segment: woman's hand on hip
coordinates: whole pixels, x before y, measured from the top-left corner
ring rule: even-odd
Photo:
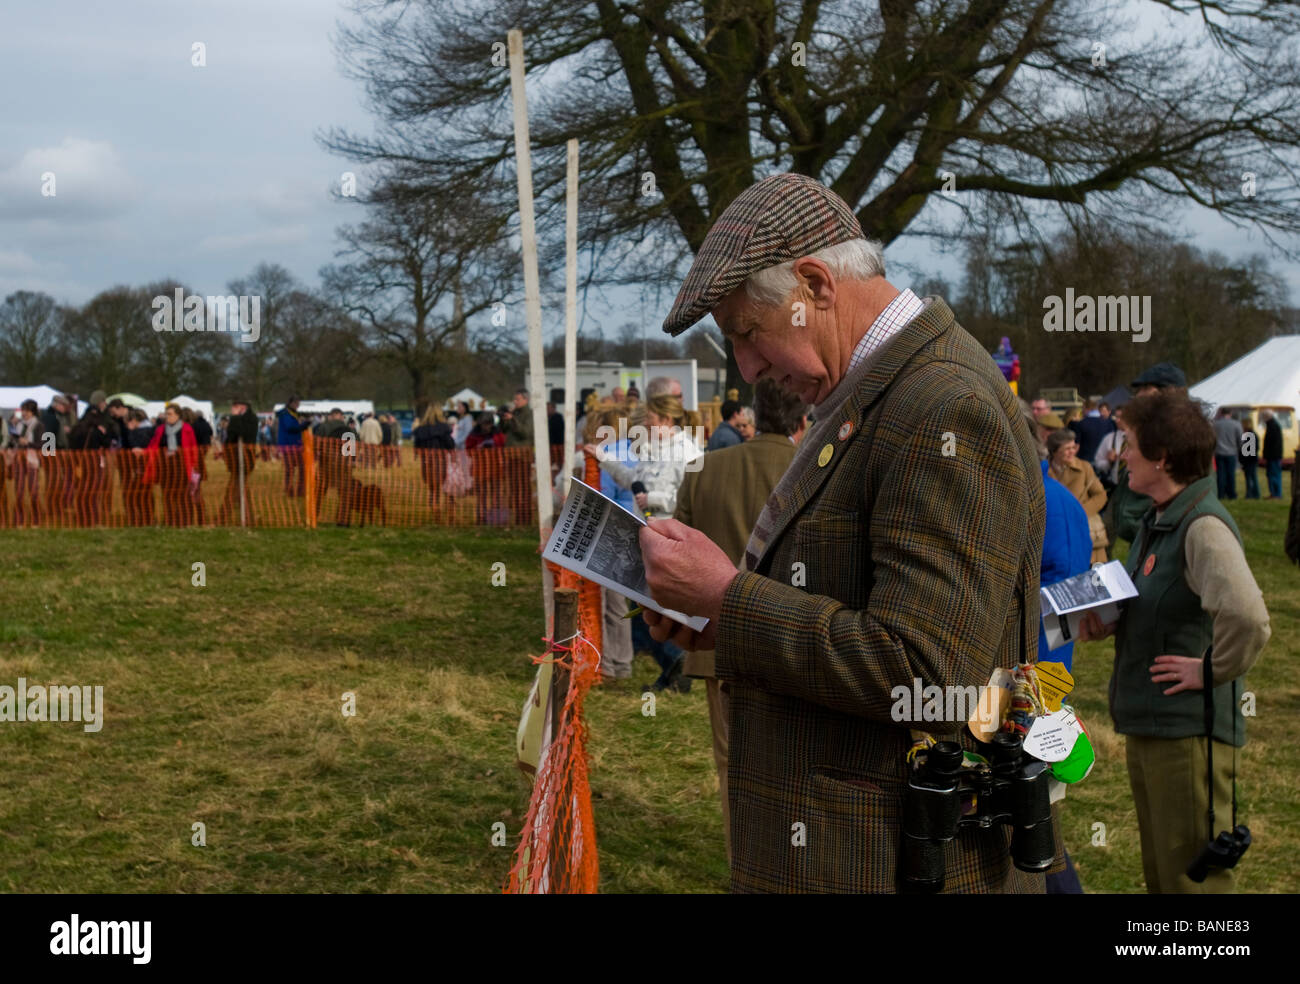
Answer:
[[[1152,681],[1158,683],[1172,682],[1176,685],[1162,691],[1166,696],[1189,690],[1203,690],[1203,672],[1204,660],[1200,658],[1165,654],[1156,657],[1150,669]]]

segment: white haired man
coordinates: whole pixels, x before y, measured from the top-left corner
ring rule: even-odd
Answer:
[[[900,825],[914,726],[973,748],[962,713],[922,724],[899,718],[895,691],[899,686],[981,687],[994,671],[1035,659],[1045,498],[1035,445],[1001,371],[940,298],[921,299],[886,282],[880,246],[867,241],[849,205],[811,177],[784,173],[761,180],[737,196],[709,231],[663,328],[678,335],[710,312],[729,340],[745,380],[771,379],[816,408],[815,420],[751,532],[742,572],[713,540],[676,520],[653,521],[640,534],[649,592],[663,606],[710,619],[701,633],[651,613],[652,633],[693,650],[715,650],[715,676],[730,686],[728,791],[734,892],[893,892],[907,882]],[[946,848],[945,892],[1044,892],[1044,877],[1012,866],[1007,827],[962,828]],[[1035,872],[1063,867],[1060,841],[1033,865]]]

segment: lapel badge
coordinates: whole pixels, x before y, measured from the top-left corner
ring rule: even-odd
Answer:
[[[833,454],[833,445],[829,444],[826,444],[819,453],[818,462],[819,467],[823,467],[830,461]]]
[[[838,438],[842,441],[847,439],[851,435],[854,426],[852,420],[843,423],[838,432]]]
[[[1144,576],[1150,576],[1154,568],[1156,561],[1156,557],[1154,553],[1147,556],[1143,568],[1143,572]]]

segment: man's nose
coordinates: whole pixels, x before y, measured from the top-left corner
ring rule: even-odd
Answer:
[[[754,383],[759,374],[767,365],[765,361],[754,352],[752,346],[746,341],[736,339],[733,343],[733,352],[742,375],[747,383]]]

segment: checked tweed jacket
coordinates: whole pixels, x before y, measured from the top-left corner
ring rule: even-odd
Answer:
[[[1036,657],[1040,558],[1044,526],[1044,494],[1037,454],[1014,397],[991,358],[937,297],[882,348],[846,398],[813,427],[754,534],[771,521],[770,533],[725,594],[717,630],[715,675],[731,683],[729,789],[733,892],[895,892],[910,723],[892,719],[897,685],[982,686],[994,670]],[[947,848],[947,892],[1043,892],[1044,877],[1015,871],[1009,857],[1010,827],[961,833]],[[961,733],[966,747],[974,747],[962,722],[916,722],[936,737]]]

